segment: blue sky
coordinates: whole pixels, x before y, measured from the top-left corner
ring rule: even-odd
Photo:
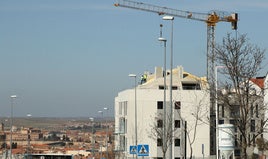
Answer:
[[[163,66],[163,45],[158,42],[160,22],[164,25],[163,30],[163,36],[169,40],[170,30],[170,23],[162,21],[160,16],[153,13],[112,6],[117,0],[11,0],[7,1],[0,1],[0,110],[0,116],[10,117],[10,95],[17,94],[17,98],[14,105],[14,116],[26,116],[29,112],[32,116],[51,117],[92,117],[100,116],[97,112],[105,107],[109,107],[108,115],[113,115],[114,99],[119,91],[133,87],[133,80],[128,77],[128,73],[134,73],[139,76],[145,71],[153,72],[155,66]],[[235,12],[239,13],[238,33],[247,35],[251,43],[255,44],[262,48],[266,49],[268,45],[268,23],[267,19],[268,11],[268,2],[261,0],[223,0],[141,0],[141,2],[187,11],[206,13],[212,10],[218,10],[230,12]],[[174,66],[182,65],[185,71],[201,76],[206,76],[206,24],[202,22],[174,17]],[[216,39],[218,43],[229,32],[233,32],[229,23],[218,23],[216,29]],[[268,72],[267,60],[264,60],[266,68],[263,72]]]

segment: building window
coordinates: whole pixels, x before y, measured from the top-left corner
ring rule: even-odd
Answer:
[[[261,123],[261,127],[260,131],[263,132],[264,130],[264,124],[265,124],[263,120],[261,120],[260,123]],[[262,135],[262,134],[261,133],[261,135]]]
[[[124,114],[122,112],[123,109],[122,106],[122,102],[119,102],[119,115],[120,115]]]
[[[255,120],[251,120],[251,125],[250,123],[251,127],[250,125],[251,132],[255,132]]]
[[[250,115],[252,119],[253,117],[254,111],[254,107],[255,106],[251,105],[250,110]]]
[[[235,146],[237,147],[238,146],[237,135],[235,135]]]
[[[236,121],[232,119],[233,120],[229,120],[229,123],[234,125],[235,126],[234,131],[237,132],[237,130]]]
[[[225,116],[224,111],[224,106],[222,104],[221,108],[222,108],[221,112],[222,110],[222,118],[224,118],[224,114]]]
[[[119,129],[120,133],[126,133],[126,119],[124,118],[120,118],[119,121]]]
[[[174,123],[175,127],[176,128],[180,128],[180,120],[175,120],[175,125]]]
[[[259,110],[258,105],[257,103],[256,108],[256,117],[258,118],[259,117],[259,113],[258,108]]]
[[[127,101],[122,101],[124,102],[119,102],[119,115],[127,115],[127,103],[128,105]]]
[[[162,90],[164,89],[164,86],[160,85],[162,86],[159,86],[159,89]]]
[[[185,90],[201,90],[200,85],[199,83],[182,83],[182,89]]]
[[[257,144],[256,143],[256,136],[257,135],[253,134],[253,145]]]
[[[125,150],[126,146],[126,140],[125,136],[120,136],[120,143],[119,147],[121,147],[118,149],[122,150]]]
[[[248,134],[248,145],[251,145],[250,142],[251,141],[250,134]]]
[[[176,139],[174,140],[175,146],[180,146],[180,139]]]
[[[157,101],[157,109],[163,109],[163,101]]]
[[[218,124],[224,124],[224,120],[219,120]]]
[[[127,132],[127,119],[125,119],[125,128],[124,129],[126,134]]]
[[[172,90],[178,90],[178,87],[176,86],[172,86]]]
[[[163,85],[159,85],[159,90],[164,90],[165,87]],[[166,87],[166,91],[168,89],[167,85]]]
[[[124,103],[124,115],[127,115],[127,108],[128,102],[126,100]]]
[[[240,110],[238,105],[233,105],[230,109],[230,117],[235,118],[239,118],[240,116]]]
[[[158,128],[162,128],[163,126],[163,120],[159,120],[161,119],[157,120],[157,126]]]
[[[181,109],[181,102],[180,101],[176,101],[175,104],[175,109]]]
[[[162,146],[163,144],[162,145],[162,140],[163,139],[159,138],[157,140],[157,146]]]
[[[159,88],[159,90],[164,90],[164,86],[162,85],[160,85]]]
[[[125,146],[124,150],[127,150],[127,138],[125,136],[125,145],[124,148]]]
[[[126,115],[124,113],[125,108],[124,110],[125,104],[125,102],[120,102],[120,108],[119,109],[120,113],[118,114],[122,115]]]
[[[235,155],[236,156],[240,156],[240,150],[239,149],[235,149],[234,153]]]

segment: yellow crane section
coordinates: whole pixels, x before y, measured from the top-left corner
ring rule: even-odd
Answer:
[[[207,77],[209,82],[214,79],[214,69],[215,55],[214,51],[215,43],[215,27],[218,22],[227,22],[231,23],[232,29],[235,30],[237,29],[238,15],[237,13],[228,14],[228,13],[221,11],[213,11],[210,13],[202,13],[196,12],[186,11],[165,7],[139,2],[128,0],[119,0],[118,3],[115,3],[114,6],[119,7],[123,7],[133,9],[156,13],[159,15],[168,15],[183,18],[205,22],[207,25]]]
[[[210,13],[202,13],[196,12],[186,11],[164,7],[159,6],[145,3],[127,0],[119,0],[118,3],[115,3],[114,6],[119,7],[123,7],[140,10],[157,13],[157,14],[162,15],[167,15],[196,20],[206,22],[208,26],[214,26],[219,22],[231,22],[232,24],[233,29],[237,29],[237,24],[236,24],[238,20],[237,17],[237,13],[229,14],[225,12],[219,11],[213,11]]]

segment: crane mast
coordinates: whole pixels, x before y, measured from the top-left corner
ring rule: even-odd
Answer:
[[[224,12],[217,11],[213,11],[210,13],[200,13],[196,12],[186,11],[165,7],[139,2],[128,0],[119,0],[118,3],[115,3],[114,6],[119,7],[123,7],[133,9],[156,13],[159,15],[168,15],[183,18],[205,22],[207,25],[207,77],[209,81],[214,80],[214,73],[215,57],[215,53],[214,49],[215,45],[215,29],[216,23],[221,22],[230,22],[233,30],[237,30],[237,24],[238,18],[237,13],[229,14],[228,14]]]

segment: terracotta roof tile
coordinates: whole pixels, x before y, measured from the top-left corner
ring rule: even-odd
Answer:
[[[265,78],[254,78],[250,79],[250,80],[261,88],[263,89],[264,87],[264,82]]]

